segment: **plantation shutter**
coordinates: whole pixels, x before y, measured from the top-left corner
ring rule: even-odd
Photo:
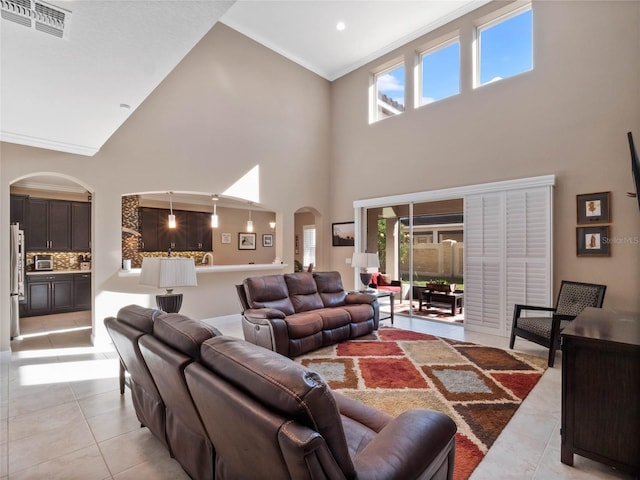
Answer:
[[[465,329],[504,336],[510,335],[513,309],[515,303],[551,306],[551,295],[551,191],[551,186],[544,186],[465,196],[465,300]]]
[[[464,274],[465,280],[464,304],[465,310],[465,328],[472,330],[490,333],[495,332],[500,329],[502,312],[502,286],[501,282],[503,233],[502,232],[502,209],[503,201],[501,193],[474,195],[465,198],[464,226],[465,268]]]
[[[316,248],[316,232],[315,225],[303,226],[303,265],[306,269],[310,264],[315,264]]]
[[[551,295],[551,226],[550,189],[537,188],[529,190],[508,192],[506,199],[506,232],[507,236],[506,253],[506,318],[505,333],[510,334],[514,303],[543,306],[551,306],[553,302]]]

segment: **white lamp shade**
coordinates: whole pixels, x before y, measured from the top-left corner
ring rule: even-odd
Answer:
[[[143,259],[139,284],[153,286],[159,288],[171,289],[176,287],[191,286],[197,286],[197,280],[194,260],[191,258],[167,257],[145,257]]]
[[[378,268],[379,264],[378,255],[374,253],[362,253],[354,252],[351,263],[352,267],[367,268]]]

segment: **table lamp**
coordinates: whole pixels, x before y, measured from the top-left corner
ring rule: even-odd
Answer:
[[[156,301],[158,309],[168,313],[178,313],[181,307],[183,295],[180,293],[173,293],[173,289],[177,287],[192,286],[197,286],[197,282],[194,259],[190,258],[170,257],[145,257],[142,262],[141,273],[139,283],[143,285],[147,285],[166,289],[166,294],[156,295]]]
[[[365,287],[365,290],[369,290],[369,285],[371,282],[372,277],[372,273],[368,273],[367,269],[372,268],[378,268],[379,264],[378,255],[374,253],[360,253],[354,252],[351,263],[352,267],[364,269],[360,274],[360,278]]]

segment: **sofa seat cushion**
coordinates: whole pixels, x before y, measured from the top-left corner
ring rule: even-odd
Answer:
[[[283,275],[285,280],[291,301],[296,312],[302,312],[312,310],[320,309],[324,307],[321,297],[318,293],[316,283],[313,277],[312,273],[304,272],[297,272]]]
[[[261,308],[272,308],[282,311],[286,316],[295,313],[293,305],[289,297],[289,293],[283,275],[266,275],[268,276],[250,277],[244,280],[245,291],[249,305],[252,309]]]
[[[372,306],[368,304],[351,304],[340,307],[349,313],[351,323],[358,323],[365,322],[371,319],[374,314],[374,310]]]
[[[287,316],[285,321],[286,321],[289,338],[304,338],[313,335],[322,331],[323,327],[323,320],[318,311],[307,312],[299,313]]]
[[[322,319],[323,325],[323,330],[333,329],[347,325],[351,322],[351,318],[348,312],[343,308],[340,307],[336,308],[324,308],[316,311]]]

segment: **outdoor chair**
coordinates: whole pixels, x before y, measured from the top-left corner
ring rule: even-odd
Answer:
[[[556,351],[560,343],[560,332],[578,315],[587,307],[602,307],[606,286],[602,285],[567,281],[562,281],[557,301],[556,307],[546,307],[515,304],[509,348],[513,349],[516,335],[538,344],[549,348],[548,366],[553,368]],[[552,312],[552,316],[535,317],[521,316],[521,312],[528,311]]]

